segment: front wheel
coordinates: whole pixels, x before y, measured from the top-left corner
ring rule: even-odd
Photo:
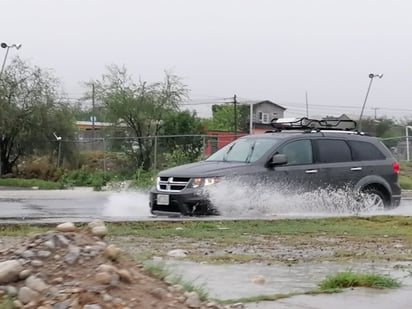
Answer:
[[[375,188],[367,188],[363,190],[362,190],[360,194],[360,207],[359,207],[361,211],[381,211],[386,209],[390,207],[390,203],[388,199],[386,197],[384,193],[383,193],[379,190]]]

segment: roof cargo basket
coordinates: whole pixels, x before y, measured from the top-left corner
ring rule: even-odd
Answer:
[[[305,117],[301,118],[276,118],[272,119],[271,124],[275,131],[290,130],[314,130],[318,131],[325,130],[351,131],[355,131],[357,126],[356,121],[348,119],[324,119],[320,120],[316,119],[312,119]]]

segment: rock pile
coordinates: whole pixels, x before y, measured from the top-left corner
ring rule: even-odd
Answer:
[[[92,309],[115,308],[154,308],[158,309],[175,308],[207,308],[212,309],[235,308],[243,308],[241,304],[234,306],[225,306],[212,302],[202,302],[196,292],[185,292],[182,286],[176,285],[169,285],[146,272],[143,268],[120,249],[114,245],[108,245],[103,240],[108,231],[104,223],[98,219],[88,224],[87,229],[78,229],[74,224],[69,222],[58,225],[55,230],[40,234],[27,239],[11,248],[4,249],[0,253],[0,292],[3,296],[3,303],[7,299],[14,308],[63,309],[73,308]]]

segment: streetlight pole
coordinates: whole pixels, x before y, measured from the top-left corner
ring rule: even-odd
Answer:
[[[372,74],[369,74],[370,81],[369,84],[365,98],[362,108],[358,123],[358,127],[360,132],[362,131],[362,126],[361,122],[364,111],[368,97],[372,84],[373,80],[375,77],[379,77],[381,79],[383,76],[383,74],[376,74],[370,73]]]
[[[8,45],[8,44],[3,42],[3,43],[0,44],[1,48],[5,48],[6,50],[5,56],[3,61],[0,73],[0,78],[4,70],[7,58],[9,51],[10,48],[16,48],[17,50],[21,48],[22,46],[22,44],[16,44]]]
[[[409,143],[409,131],[407,130],[411,129],[412,131],[412,126],[407,126],[405,127],[406,139],[406,160],[408,161],[410,160]]]

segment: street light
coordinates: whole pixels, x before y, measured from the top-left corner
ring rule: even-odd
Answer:
[[[408,161],[410,160],[409,143],[409,134],[408,130],[411,129],[412,131],[412,126],[407,126],[405,127],[406,139],[406,160]]]
[[[364,110],[372,84],[374,78],[377,77],[381,79],[383,76],[383,74],[376,74],[371,73],[368,77],[370,78],[370,80],[366,95],[362,108],[358,123],[359,125],[359,131],[361,131],[361,122]]]
[[[22,44],[16,44],[8,45],[8,44],[3,42],[3,43],[0,44],[1,48],[5,48],[6,50],[5,56],[3,62],[0,73],[0,78],[4,70],[7,58],[9,51],[10,48],[16,48],[17,50],[21,48],[22,46]]]

